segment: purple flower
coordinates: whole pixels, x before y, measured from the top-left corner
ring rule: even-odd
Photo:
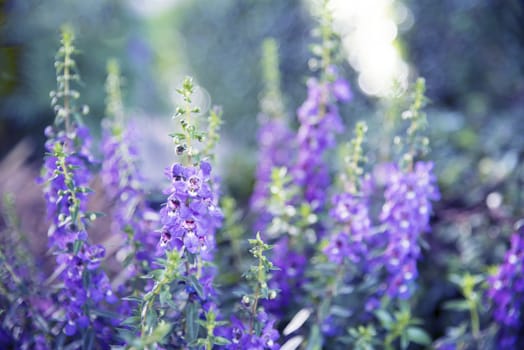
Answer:
[[[313,208],[317,212],[322,210],[325,200],[325,190],[330,183],[329,172],[326,162],[323,158],[326,151],[335,146],[335,135],[343,131],[344,127],[335,102],[344,102],[350,99],[349,87],[342,78],[336,79],[334,83],[324,83],[312,78],[308,82],[308,97],[297,112],[300,126],[296,136],[298,151],[297,159],[292,171],[296,184],[303,188],[304,198]]]
[[[255,177],[256,181],[250,203],[252,211],[257,214],[257,220],[255,224],[255,231],[263,231],[271,220],[272,218],[270,214],[267,210],[267,204],[270,194],[271,173],[273,168],[289,165],[292,159],[292,146],[289,144],[292,139],[292,133],[284,119],[280,118],[270,119],[266,117],[261,118],[261,126],[258,133],[258,142],[259,148],[258,163]]]
[[[347,193],[335,195],[333,199],[333,207],[330,212],[330,216],[335,219],[338,226],[342,227],[342,231],[330,238],[329,242],[324,251],[330,261],[337,264],[341,264],[347,259],[353,263],[366,260],[366,258],[371,237],[371,222],[368,211],[367,200],[368,199]]]
[[[171,180],[171,187],[166,191],[167,201],[161,210],[160,215],[162,225],[160,243],[165,249],[177,249],[182,252],[187,252],[198,256],[205,261],[212,261],[215,245],[215,233],[222,220],[222,214],[217,204],[217,196],[215,189],[212,185],[211,170],[211,165],[204,161],[198,166],[184,166],[177,162],[166,172]],[[210,282],[214,273],[210,272],[208,276],[204,273],[202,278],[208,280],[203,282],[209,285],[210,295],[213,294]]]
[[[489,288],[486,295],[492,300],[493,306],[492,316],[500,328],[498,340],[500,349],[512,349],[519,348],[523,340],[521,336],[521,331],[524,324],[522,314],[524,295],[524,227],[521,227],[511,238],[511,246],[509,250],[505,255],[503,263],[501,264],[497,273],[488,279]]]
[[[159,234],[154,229],[159,218],[148,206],[146,202],[146,194],[144,188],[144,179],[140,171],[138,160],[138,151],[135,145],[136,139],[132,128],[125,127],[114,121],[104,126],[104,130],[102,150],[104,157],[101,172],[101,176],[106,192],[113,204],[112,216],[113,220],[112,227],[113,233],[122,237],[122,250],[133,252],[135,259],[135,265],[129,269],[129,277],[138,274],[147,274],[154,264],[154,260],[160,253],[158,246]]]
[[[385,237],[387,242],[382,259],[387,271],[388,279],[382,288],[391,297],[408,298],[412,292],[413,281],[418,275],[416,264],[421,255],[418,241],[421,234],[430,230],[429,222],[432,209],[432,201],[439,200],[439,193],[436,183],[436,179],[432,172],[433,164],[429,162],[416,162],[413,170],[405,172],[401,170],[395,165],[390,165],[385,190],[385,202],[382,207],[380,218],[386,228]]]
[[[232,315],[232,324],[219,333],[226,338],[232,342],[224,348],[232,350],[241,350],[245,349],[262,350],[276,350],[280,349],[280,345],[277,342],[279,337],[279,333],[274,327],[275,319],[268,315],[264,311],[260,311],[257,315],[257,319],[254,321],[259,323],[260,332],[258,333],[249,326],[250,322],[244,322]]]
[[[305,255],[295,251],[290,247],[288,237],[283,237],[274,245],[272,259],[273,264],[279,269],[272,272],[272,278],[269,282],[269,288],[279,290],[279,297],[275,299],[264,301],[264,305],[275,315],[281,315],[293,300],[298,301],[298,297],[296,293],[304,283],[306,265],[307,261]]]
[[[91,142],[89,132],[85,127],[74,127],[68,136],[63,131],[55,132],[50,128],[46,129],[47,140],[46,147],[50,155],[46,158],[40,181],[44,184],[44,193],[47,204],[48,217],[52,223],[49,232],[49,243],[56,256],[57,268],[60,272],[59,277],[64,285],[58,289],[56,298],[65,315],[64,333],[69,336],[89,327],[94,327],[99,344],[109,344],[112,336],[111,332],[102,333],[96,331],[103,329],[106,322],[113,322],[87,311],[102,308],[103,302],[115,302],[115,297],[111,289],[108,277],[100,268],[100,262],[106,253],[101,246],[92,245],[87,241],[88,236],[85,228],[88,222],[87,211],[88,187],[91,176],[88,166],[93,162],[89,149]]]

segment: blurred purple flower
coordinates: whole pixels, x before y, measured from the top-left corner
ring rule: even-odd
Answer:
[[[511,248],[506,252],[503,263],[501,264],[497,273],[488,279],[489,289],[488,287],[487,295],[492,302],[493,308],[492,314],[493,318],[500,328],[498,339],[498,344],[500,349],[514,349],[522,347],[522,331],[524,324],[523,322],[522,311],[524,304],[524,227],[521,227],[511,238]]]
[[[380,218],[386,228],[385,237],[387,244],[382,258],[382,262],[386,268],[388,276],[383,288],[390,297],[408,298],[412,293],[413,280],[418,276],[416,264],[420,256],[419,238],[422,233],[430,230],[429,222],[432,209],[432,201],[437,201],[440,197],[433,170],[433,162],[416,162],[413,170],[403,172],[397,165],[390,165],[385,190],[385,202],[382,207]]]

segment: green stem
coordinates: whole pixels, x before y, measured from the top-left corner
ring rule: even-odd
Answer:
[[[258,269],[257,279],[258,281],[256,289],[254,296],[254,301],[252,306],[250,324],[250,329],[249,333],[252,334],[254,329],[254,322],[256,315],[257,312],[258,302],[260,295],[261,284],[264,278],[263,273],[262,257],[262,253],[260,250],[259,254]]]
[[[477,340],[480,334],[480,323],[478,314],[477,309],[474,303],[470,303],[470,308],[471,324],[473,336]]]

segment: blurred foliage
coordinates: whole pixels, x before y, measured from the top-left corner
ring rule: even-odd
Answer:
[[[524,3],[519,0],[500,1],[496,0],[446,0],[442,1],[420,0],[407,0],[407,4],[413,13],[415,20],[414,26],[405,36],[409,60],[415,65],[419,74],[427,78],[429,94],[439,106],[455,109],[460,109],[472,117],[477,117],[476,122],[482,122],[478,117],[490,118],[489,111],[493,109],[503,109],[512,104],[522,102],[524,98],[524,61],[521,59],[524,53]]]
[[[223,129],[227,136],[234,136],[235,140],[253,144],[257,125],[256,118],[258,111],[258,95],[262,90],[262,68],[260,64],[262,42],[267,37],[274,37],[279,45],[279,52],[281,56],[282,88],[288,100],[296,104],[288,107],[294,111],[305,95],[305,87],[301,78],[307,71],[308,46],[310,42],[311,21],[308,13],[299,0],[283,1],[265,0],[261,1],[217,0],[212,2],[199,0],[186,2],[174,12],[175,21],[171,24],[177,27],[185,39],[187,58],[198,80],[214,98],[214,102],[223,106],[226,125]]]
[[[55,84],[53,65],[57,45],[56,40],[61,25],[68,22],[73,26],[78,38],[78,46],[82,48],[77,62],[82,72],[81,80],[83,85],[90,88],[80,91],[87,104],[91,106],[93,119],[85,121],[91,125],[98,125],[104,111],[104,87],[106,62],[111,57],[117,57],[123,64],[122,71],[126,78],[126,89],[129,98],[136,104],[153,108],[156,95],[148,70],[151,63],[150,53],[146,42],[140,34],[140,23],[135,16],[125,5],[124,1],[116,0],[75,1],[65,0],[40,1],[34,0],[20,1],[6,0],[0,4],[0,14],[3,19],[0,25],[0,61],[2,65],[2,73],[0,77],[0,154],[4,154],[12,145],[22,137],[29,134],[35,141],[35,146],[43,144],[43,127],[52,121],[53,113],[49,105],[48,91],[52,90]],[[135,80],[140,80],[141,89],[136,89]]]

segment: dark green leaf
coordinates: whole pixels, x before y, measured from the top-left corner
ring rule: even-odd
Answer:
[[[205,298],[203,288],[199,281],[198,280],[195,275],[190,275],[189,277],[189,281],[190,285],[194,288],[200,298]]]
[[[444,304],[444,308],[452,310],[461,311],[469,310],[469,306],[467,301],[465,300],[455,300],[453,301],[449,301],[445,303]]]
[[[384,328],[389,329],[393,326],[393,320],[391,316],[387,311],[379,309],[380,310],[375,311],[375,314],[377,318],[378,318]]]
[[[408,339],[412,342],[422,345],[428,345],[432,343],[431,339],[427,333],[422,329],[417,327],[409,327],[406,332],[407,334]]]
[[[196,340],[198,336],[199,329],[198,318],[198,308],[197,304],[193,302],[189,302],[186,307],[186,328],[187,334],[186,334],[188,342],[192,342]]]
[[[308,337],[306,350],[318,350],[322,349],[323,341],[323,339],[318,325],[315,324],[312,328],[309,337]]]

